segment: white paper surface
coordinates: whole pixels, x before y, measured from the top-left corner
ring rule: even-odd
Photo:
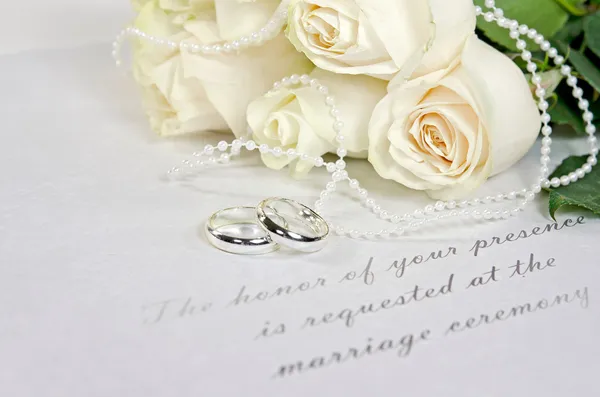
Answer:
[[[293,181],[285,174],[264,169],[253,156],[206,173],[193,184],[167,184],[158,177],[209,138],[162,140],[151,135],[132,82],[112,68],[109,44],[74,50],[40,51],[0,57],[2,144],[0,144],[0,396],[599,396],[600,268],[597,263],[600,220],[580,213],[560,212],[559,223],[569,227],[480,249],[476,258],[471,247],[551,224],[543,195],[522,217],[502,222],[449,223],[393,242],[357,242],[333,237],[325,251],[310,255],[282,252],[255,258],[228,255],[211,248],[202,237],[202,226],[211,212],[228,206],[253,205],[263,198],[278,194],[312,204],[327,176],[319,173],[315,180]],[[423,206],[423,196],[380,181],[363,165],[350,163],[350,169],[379,200],[399,211]],[[485,185],[484,193],[525,187],[537,170],[537,149],[514,169]],[[342,204],[327,213],[336,220],[349,224],[385,228],[346,196]],[[559,138],[555,140],[554,165],[570,153],[581,153],[579,144]],[[466,288],[474,280],[486,281],[495,265],[497,282]],[[301,362],[304,370],[290,373],[280,367]],[[504,319],[474,327],[484,316]],[[543,309],[565,293],[569,301]],[[249,302],[233,302],[243,288]],[[511,277],[519,260],[523,274]],[[540,265],[527,270],[531,255]],[[446,258],[424,261],[433,252]],[[320,324],[303,326],[309,317]],[[403,260],[415,262],[401,271]],[[353,358],[351,347],[363,354]],[[531,304],[532,312],[517,306]],[[417,301],[410,297],[417,285]],[[463,329],[468,321],[474,329]]]
[[[108,42],[124,28],[134,16],[129,0],[28,0],[26,1],[3,1],[0,17],[0,54],[6,54],[53,48],[69,48],[94,43]]]

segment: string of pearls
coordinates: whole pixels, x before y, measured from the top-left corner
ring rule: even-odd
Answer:
[[[191,39],[176,41],[148,34],[141,30],[132,26],[128,26],[119,33],[113,43],[112,55],[117,66],[121,66],[122,62],[120,55],[123,44],[128,37],[136,38],[147,41],[153,44],[164,46],[171,49],[178,49],[196,54],[211,55],[219,55],[237,53],[242,50],[252,47],[258,47],[277,37],[287,22],[287,11],[289,0],[283,0],[276,11],[264,27],[248,35],[242,36],[234,40],[211,44],[203,44],[195,42]]]
[[[375,231],[362,231],[329,223],[336,234],[353,238],[381,239],[400,236],[408,231],[415,230],[436,221],[457,217],[469,217],[477,219],[507,219],[517,215],[546,187],[565,186],[585,177],[597,163],[598,143],[595,136],[596,128],[592,122],[594,117],[589,108],[589,102],[583,98],[583,91],[578,85],[578,80],[572,73],[571,67],[565,64],[565,60],[543,35],[525,25],[505,17],[502,9],[495,7],[495,0],[485,0],[486,12],[479,6],[475,7],[476,15],[509,31],[510,37],[516,41],[516,46],[521,52],[520,56],[527,64],[526,68],[532,74],[532,82],[536,87],[537,104],[541,114],[542,130],[542,141],[539,176],[533,184],[526,189],[460,201],[440,201],[407,214],[395,214],[379,205],[360,184],[358,180],[351,178],[346,170],[345,158],[347,151],[344,147],[344,124],[339,110],[335,105],[335,98],[326,86],[307,75],[292,75],[274,83],[272,91],[299,85],[311,87],[322,95],[325,105],[329,107],[333,122],[332,127],[336,133],[337,153],[339,159],[335,162],[326,162],[322,156],[310,156],[291,149],[285,151],[280,147],[271,147],[265,144],[258,144],[252,140],[236,139],[231,142],[221,141],[216,146],[208,145],[200,152],[193,153],[194,161],[184,160],[183,166],[170,169],[168,176],[175,179],[184,177],[194,170],[209,165],[228,162],[243,149],[251,151],[257,150],[262,154],[270,154],[277,157],[286,156],[293,160],[311,161],[317,169],[324,167],[331,175],[332,180],[328,183],[313,207],[320,213],[339,183],[345,181],[358,195],[366,208],[378,217],[392,224],[392,228]],[[566,77],[567,84],[573,88],[572,95],[577,99],[588,136],[589,156],[582,167],[566,175],[548,179],[552,139],[551,117],[548,113],[549,103],[545,100],[546,92],[541,85],[542,80],[525,41],[521,37],[527,37],[534,41],[560,69],[561,74]],[[124,36],[131,34],[170,47],[208,54],[231,52],[250,45],[259,45],[276,36],[284,25],[287,15],[284,8],[275,14],[267,26],[259,31],[235,41],[211,46],[186,43],[176,43],[146,35],[137,29],[129,28],[122,32],[115,45],[116,58]],[[484,206],[516,201],[516,206],[494,210]]]

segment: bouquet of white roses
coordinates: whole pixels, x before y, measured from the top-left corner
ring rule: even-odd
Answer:
[[[138,15],[133,26],[144,34],[184,43],[180,46],[157,46],[153,41],[137,40],[134,44],[133,70],[136,80],[143,89],[145,106],[152,128],[163,136],[219,130],[232,132],[237,137],[250,135],[256,143],[317,156],[336,151],[335,131],[331,128],[330,97],[323,98],[308,85],[281,85],[272,91],[274,82],[292,74],[292,79],[315,79],[327,86],[336,97],[336,111],[344,115],[345,147],[351,157],[368,159],[379,175],[413,189],[424,190],[432,197],[446,200],[464,197],[490,177],[511,167],[531,148],[540,130],[540,115],[526,75],[512,59],[476,35],[476,13],[481,13],[470,0],[133,0]],[[304,175],[313,167],[312,163],[296,158],[263,153],[264,164],[275,169],[289,167],[293,174]],[[284,28],[277,26],[282,15]]]

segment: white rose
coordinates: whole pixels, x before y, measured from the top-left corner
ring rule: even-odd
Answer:
[[[467,37],[474,32],[476,21],[473,0],[292,0],[289,11],[287,36],[297,49],[303,52],[320,68],[338,73],[351,74],[365,74],[389,80],[397,73],[408,76],[415,72],[421,75],[444,67],[458,55]]]
[[[145,106],[153,129],[164,136],[210,130],[232,130],[238,137],[246,134],[245,114],[247,105],[250,101],[266,92],[276,80],[293,73],[303,73],[312,69],[312,64],[287,41],[282,35],[260,47],[244,49],[238,54],[209,55],[195,54],[154,44],[145,40],[136,40],[134,44],[133,67],[135,77],[142,88]],[[136,27],[149,34],[179,42],[183,40],[192,44],[212,44],[235,39],[259,30],[267,23],[279,5],[280,1],[262,0],[251,2],[243,0],[150,0],[143,3],[135,23]]]
[[[253,139],[259,144],[265,143],[272,147],[281,147],[284,152],[283,156],[263,155],[263,161],[269,168],[280,169],[289,164],[293,175],[300,176],[310,171],[314,164],[310,161],[292,160],[285,153],[289,149],[294,149],[299,152],[317,157],[329,152],[335,153],[338,146],[335,141],[335,133],[332,127],[334,120],[330,113],[330,107],[326,105],[324,96],[309,86],[294,86],[271,92],[251,103],[248,108],[248,123],[253,132]],[[316,68],[309,76],[329,88],[331,95],[335,97],[335,105],[339,110],[345,124],[343,132],[346,138],[344,144],[351,157],[366,158],[368,146],[367,128],[373,109],[386,93],[386,82],[366,76],[352,76],[335,74]]]
[[[462,197],[478,187],[490,176],[502,172],[517,162],[531,148],[539,132],[540,116],[524,75],[510,59],[472,35],[467,42],[459,60],[449,68],[405,83],[399,78],[390,83],[388,94],[375,108],[369,128],[369,160],[381,177],[393,180],[413,189],[424,190],[433,198],[449,200]]]

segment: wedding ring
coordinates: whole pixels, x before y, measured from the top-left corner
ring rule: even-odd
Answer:
[[[217,248],[228,253],[247,255],[257,255],[269,253],[278,249],[279,247],[269,236],[261,226],[257,223],[256,214],[256,208],[252,207],[235,207],[221,210],[215,213],[208,219],[205,229],[206,235],[210,243]],[[274,218],[281,223],[286,224],[285,220],[281,219],[275,213]]]
[[[267,232],[272,240],[277,243],[299,251],[311,253],[323,249],[326,244],[326,240],[329,234],[329,227],[326,221],[314,211],[307,207],[293,200],[282,198],[270,198],[261,202],[257,207],[256,211],[259,223]]]

